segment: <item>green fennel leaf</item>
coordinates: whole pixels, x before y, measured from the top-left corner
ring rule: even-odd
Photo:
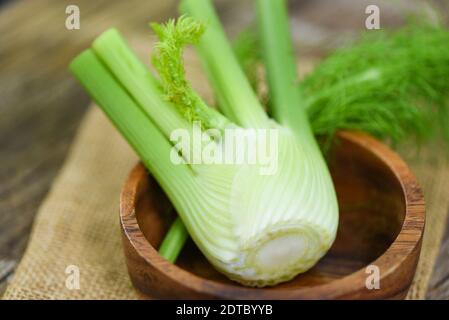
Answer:
[[[164,24],[159,24],[153,23],[151,26],[159,38],[159,42],[155,45],[156,51],[152,58],[152,62],[159,74],[163,90],[167,100],[177,106],[181,114],[189,121],[199,121],[204,128],[217,128],[222,129],[230,122],[219,113],[207,106],[205,103],[192,88],[186,79],[183,57],[184,47],[189,44],[196,44],[205,31],[205,25],[187,16],[182,16],[176,20],[172,19]]]
[[[369,31],[364,32],[359,41],[349,46],[337,50],[320,63],[298,86],[304,96],[308,116],[315,134],[330,137],[338,130],[345,129],[363,131],[381,139],[390,141],[395,144],[405,141],[412,137],[421,142],[435,136],[443,137],[449,144],[449,108],[448,103],[449,83],[448,79],[449,69],[449,31],[441,26],[435,26],[425,22],[413,21],[396,31],[389,30]],[[253,61],[258,58],[257,50],[253,49],[237,55],[246,71],[249,65],[244,61]],[[238,37],[236,48],[246,47],[242,42],[246,41],[255,48],[258,42],[253,38],[258,36],[253,34],[252,38],[248,36]],[[250,75],[255,71],[247,71]],[[256,64],[252,62],[253,69]]]

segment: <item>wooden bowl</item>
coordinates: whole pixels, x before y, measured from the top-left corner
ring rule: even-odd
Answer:
[[[124,248],[129,274],[133,284],[145,298],[192,299],[400,299],[405,297],[414,276],[420,251],[425,219],[425,208],[422,192],[416,180],[403,160],[386,146],[374,139],[361,133],[341,132],[328,155],[329,165],[336,188],[340,209],[339,229],[335,243],[325,257],[311,270],[286,283],[261,289],[245,287],[229,280],[214,269],[207,261],[190,239],[174,265],[158,255],[157,249],[174,217],[170,210],[170,204],[158,185],[141,164],[136,165],[125,184],[121,195],[120,216]],[[372,283],[373,270],[370,265],[378,267],[380,279],[380,289],[368,289],[366,283]]]

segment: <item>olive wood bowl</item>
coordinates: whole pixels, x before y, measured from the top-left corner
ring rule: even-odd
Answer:
[[[120,205],[120,218],[124,250],[129,274],[133,284],[143,298],[172,299],[402,299],[406,296],[415,272],[420,252],[425,220],[425,206],[422,192],[415,178],[403,160],[386,146],[373,138],[362,133],[340,132],[327,156],[339,203],[340,211],[339,225],[336,240],[329,252],[312,269],[288,282],[265,288],[249,288],[229,280],[210,265],[192,241],[188,241],[175,264],[168,262],[158,254],[157,249],[174,218],[170,203],[156,182],[140,163],[133,168],[122,190]],[[379,289],[375,284],[379,274]]]

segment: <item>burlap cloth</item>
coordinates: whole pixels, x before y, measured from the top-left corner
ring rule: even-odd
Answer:
[[[138,158],[98,108],[91,108],[86,115],[64,164],[49,193],[38,211],[29,244],[12,280],[4,295],[3,299],[131,299],[137,297],[128,277],[121,242],[118,213],[120,188],[129,171]],[[80,290],[71,290],[66,287],[66,268],[70,265],[78,266],[80,273]]]
[[[128,173],[137,160],[135,154],[98,108],[91,107],[84,119],[66,160],[49,193],[39,209],[27,249],[3,298],[8,299],[133,299],[138,297],[129,280],[122,250],[118,213],[120,189]],[[409,162],[425,192],[427,207],[427,219],[422,251],[417,273],[408,297],[414,299],[424,299],[438,252],[445,225],[449,204],[449,167],[443,156],[438,156],[439,152],[423,152],[418,161],[412,157]],[[66,268],[71,265],[78,266],[80,273],[80,290],[71,290],[66,287]],[[187,65],[196,71],[197,61],[188,61]],[[201,95],[210,96],[210,90],[199,88]],[[303,67],[302,72],[306,72],[314,66],[312,60],[307,68]],[[195,75],[196,83],[204,83],[199,75]]]

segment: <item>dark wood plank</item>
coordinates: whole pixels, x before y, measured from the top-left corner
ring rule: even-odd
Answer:
[[[449,227],[446,227],[446,230],[440,250],[429,286],[429,289],[427,293],[427,299],[442,299],[449,300]],[[449,226],[449,216],[447,221],[445,226]]]
[[[9,282],[9,281],[12,277],[15,268],[17,264],[18,263],[14,260],[8,260],[4,259],[6,260],[0,260],[0,292],[4,291]]]

